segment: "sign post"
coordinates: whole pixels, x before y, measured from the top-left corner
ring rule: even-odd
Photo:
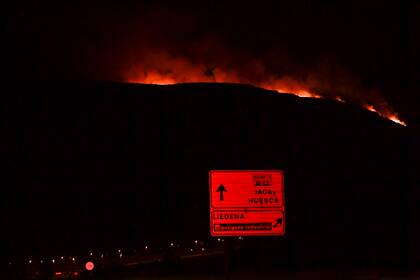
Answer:
[[[232,252],[232,236],[280,236],[285,234],[285,219],[284,180],[283,172],[279,170],[214,170],[209,172],[210,210],[210,231],[212,236],[226,236],[224,261],[225,263],[225,278],[229,280],[230,276],[230,260]]]
[[[285,231],[284,196],[283,172],[279,170],[249,170],[244,171],[240,170],[216,170],[210,172],[209,180],[210,186],[210,229],[212,236],[264,236],[283,235]]]

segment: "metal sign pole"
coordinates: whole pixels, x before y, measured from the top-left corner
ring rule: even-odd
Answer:
[[[284,197],[284,184],[283,180],[284,176],[282,170],[211,170],[209,174],[210,214],[210,235],[217,237],[225,237],[224,244],[224,264],[225,280],[231,279],[231,266],[233,251],[234,236],[279,236],[284,235],[285,230]],[[260,244],[260,254],[262,254],[264,244]],[[260,264],[261,270],[264,266],[263,263]]]
[[[230,280],[231,266],[231,262],[233,246],[233,238],[231,237],[225,237],[224,248],[224,268],[225,278],[226,280]]]

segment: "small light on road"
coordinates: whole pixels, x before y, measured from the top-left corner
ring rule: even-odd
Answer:
[[[94,269],[94,263],[90,261],[86,263],[85,266],[86,270],[90,271]]]

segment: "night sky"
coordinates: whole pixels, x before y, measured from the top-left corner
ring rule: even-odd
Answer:
[[[416,102],[419,89],[418,51],[420,42],[418,32],[420,7],[417,1],[343,1],[328,4],[307,0],[293,1],[208,1],[83,1],[64,4],[56,1],[11,1],[6,4],[5,20],[3,24],[7,79],[18,80],[87,80],[128,81],[130,75],[157,68],[177,72],[186,71],[173,66],[180,59],[208,74],[215,69],[222,68],[226,71],[235,71],[242,81],[253,83],[257,80],[288,76],[315,87],[326,95],[338,93],[365,103],[377,98],[387,103],[408,122],[417,123],[418,117]]]

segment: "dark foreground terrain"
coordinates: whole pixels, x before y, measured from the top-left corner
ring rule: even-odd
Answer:
[[[186,244],[193,239],[209,239],[208,171],[220,169],[282,169],[285,175],[286,215],[286,235],[281,238],[246,238],[241,249],[234,254],[232,262],[232,279],[272,279],[310,279],[319,278],[341,279],[341,273],[359,279],[415,279],[420,277],[415,271],[420,262],[419,189],[415,179],[418,149],[412,128],[401,126],[355,106],[323,99],[305,99],[242,85],[224,84],[191,84],[164,86],[104,83],[37,83],[4,85],[2,92],[0,152],[1,156],[0,223],[1,266],[7,278],[33,277],[28,260],[50,260],[55,256],[85,256],[90,250],[110,252],[119,248],[137,249],[149,244],[161,244],[174,241]],[[214,260],[198,258],[200,263],[189,266],[183,271],[175,269],[182,261],[164,273],[137,271],[125,272],[123,258],[118,273],[108,273],[116,279],[149,279],[143,277],[163,277],[188,279],[186,275],[196,267],[203,268],[193,273],[194,279],[200,275],[205,279],[219,279],[223,274],[223,256]],[[107,275],[96,273],[82,277],[106,279]],[[50,278],[56,270],[53,264],[48,270]],[[167,250],[162,246],[158,254],[165,255]],[[111,271],[103,264],[102,271]]]

